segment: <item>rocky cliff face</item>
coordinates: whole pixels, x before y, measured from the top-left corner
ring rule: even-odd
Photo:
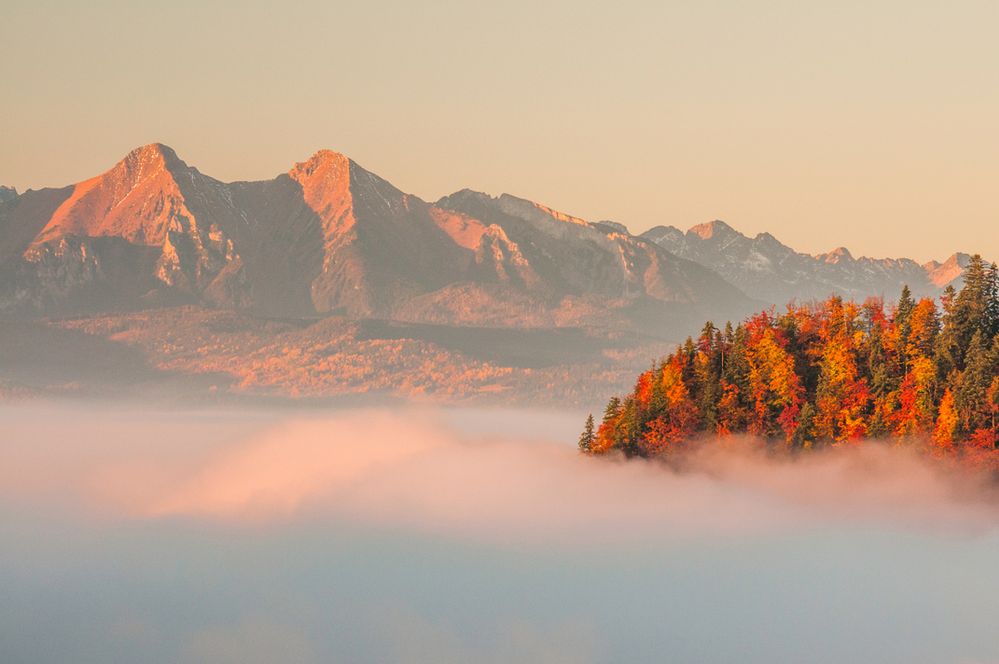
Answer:
[[[224,185],[186,165],[170,148],[155,143],[135,150],[104,174],[65,189],[31,192],[0,205],[0,255],[10,261],[19,261],[15,298],[4,303],[8,307],[47,311],[83,311],[113,303],[126,307],[137,298],[191,297],[226,306],[240,306],[248,301],[240,258],[229,235],[242,220]]]
[[[715,221],[695,226],[684,232],[672,226],[657,226],[641,235],[673,254],[696,262],[713,270],[751,296],[775,304],[780,304],[793,299],[800,301],[821,300],[833,294],[858,300],[873,296],[896,297],[906,283],[917,296],[937,296],[946,285],[959,279],[963,269],[956,255],[943,264],[933,263],[922,266],[909,259],[878,259],[863,257],[855,258],[844,246],[817,257],[798,252],[783,244],[767,232],[751,238],[740,233],[724,222]]]
[[[527,200],[504,194],[496,198],[477,192],[464,190],[440,199],[435,205],[480,219],[501,229],[540,276],[551,297],[594,295],[624,301],[646,299],[692,305],[709,302],[736,302],[741,295],[717,275],[697,264],[662,251],[654,243],[646,242],[603,222],[594,224],[555,211]]]

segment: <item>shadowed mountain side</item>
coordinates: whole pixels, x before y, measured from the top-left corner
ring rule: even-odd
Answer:
[[[15,302],[30,302],[41,307],[50,315],[82,315],[97,311],[124,311],[192,301],[193,297],[188,293],[165,285],[152,276],[159,254],[155,249],[129,243],[119,237],[92,237],[64,236],[29,249],[30,261],[14,262],[0,268],[0,297]]]
[[[746,299],[737,289],[703,266],[663,251],[656,245],[625,233],[610,232],[529,201],[506,194],[496,198],[478,192],[464,190],[438,200],[438,207],[459,212],[497,226],[514,242],[545,284],[559,293],[579,296],[589,294],[615,299],[636,298],[643,295],[668,303],[717,303],[722,306]]]
[[[252,210],[254,214],[241,217],[241,223],[234,225],[231,232],[235,246],[239,247],[242,259],[242,279],[247,285],[247,294],[252,310],[277,317],[314,315],[316,310],[313,302],[312,285],[323,269],[323,220],[306,202],[302,186],[285,173],[270,181],[233,183],[230,187],[234,206],[240,210]]]
[[[329,317],[318,320],[260,318],[233,311],[186,306],[89,317],[43,321],[6,321],[1,328],[0,380],[59,393],[65,383],[79,383],[77,390],[109,391],[103,385],[118,386],[142,383],[144,391],[160,385],[159,394],[181,399],[200,399],[214,386],[211,399],[248,398],[326,400],[367,395],[373,398],[412,398],[434,401],[564,405],[595,404],[609,386],[624,387],[626,379],[673,346],[644,336],[575,329],[545,330],[466,328]]]
[[[427,341],[448,350],[459,352],[471,358],[504,366],[524,368],[541,368],[564,364],[596,363],[608,365],[613,362],[601,353],[606,350],[628,346],[655,344],[657,340],[633,334],[618,335],[617,339],[609,339],[592,331],[578,328],[540,329],[442,326],[426,324],[409,324],[390,321],[366,320],[359,323],[358,339],[409,339]]]
[[[36,394],[77,395],[114,394],[126,391],[160,392],[171,389],[192,389],[202,392],[213,386],[224,387],[231,382],[231,376],[208,373],[197,376],[172,372],[156,367],[141,349],[116,341],[111,337],[103,337],[41,321],[0,320],[0,384],[14,385]]]
[[[0,266],[22,255],[28,248],[62,204],[72,195],[74,187],[70,186],[58,189],[48,188],[35,191],[28,191],[18,197],[6,200],[0,200]]]
[[[630,327],[666,338],[683,338],[699,318],[730,319],[737,310],[747,313],[760,306],[711,270],[694,262],[673,255],[653,243],[618,230],[617,226],[603,223],[591,224],[532,202],[506,194],[495,198],[478,192],[464,190],[438,200],[436,206],[461,213],[501,229],[540,278],[541,286],[534,290],[551,308],[554,317],[564,324]]]

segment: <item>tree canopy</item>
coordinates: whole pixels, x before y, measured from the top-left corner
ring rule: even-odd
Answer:
[[[638,377],[632,393],[611,399],[595,432],[588,425],[581,448],[588,454],[603,454],[616,450],[630,456],[658,456],[671,453],[698,435],[751,434],[793,449],[810,449],[827,445],[857,444],[865,439],[879,438],[924,444],[937,453],[969,452],[994,458],[999,441],[999,280],[996,268],[975,255],[966,270],[962,290],[949,289],[938,301],[928,298],[915,301],[906,286],[893,308],[874,298],[860,304],[834,297],[820,303],[788,305],[782,314],[770,309],[722,330],[707,322],[697,338],[691,338]]]

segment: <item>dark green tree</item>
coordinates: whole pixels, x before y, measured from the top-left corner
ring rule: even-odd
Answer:
[[[912,314],[915,308],[915,303],[908,285],[904,285],[903,289],[895,309],[895,313],[893,319],[901,344],[903,350],[908,343],[911,330],[911,320]],[[903,366],[906,361],[904,349],[899,359]]]
[[[990,334],[991,322],[988,317],[991,306],[991,290],[989,269],[981,256],[976,254],[970,260],[964,274],[964,284],[954,301],[954,324],[956,328],[957,340],[962,351],[966,350],[975,331],[980,331],[984,334]]]
[[[615,447],[624,452],[627,457],[638,456],[641,452],[638,442],[642,427],[638,404],[634,397],[627,397],[621,407],[620,422],[615,434]]]
[[[986,393],[994,377],[993,362],[990,350],[985,344],[985,339],[981,330],[976,330],[965,354],[965,369],[956,380],[955,403],[963,433],[970,434],[979,429],[988,426],[989,413],[986,404]]]
[[[934,343],[934,359],[937,369],[937,375],[940,380],[945,380],[951,373],[959,368],[963,354],[960,344],[959,322],[960,318],[956,308],[957,293],[952,285],[948,285],[941,297],[943,312],[941,319],[941,331],[936,336]]]
[[[584,429],[578,442],[579,450],[584,453],[589,453],[595,440],[595,427],[593,415],[589,414],[585,422]]]
[[[993,338],[999,335],[999,268],[996,263],[992,263],[988,269],[987,280],[987,298],[985,331],[987,337]]]
[[[813,441],[814,437],[814,427],[815,407],[807,401],[802,408],[798,418],[798,425],[793,435],[791,442],[794,449],[803,449]]]

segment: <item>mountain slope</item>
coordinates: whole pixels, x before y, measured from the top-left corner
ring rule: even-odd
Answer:
[[[716,274],[693,262],[672,255],[651,243],[602,223],[592,224],[527,200],[504,194],[496,198],[477,192],[464,190],[438,200],[437,207],[468,215],[500,228],[539,276],[542,286],[537,291],[550,301],[559,300],[584,306],[595,298],[614,303],[637,318],[649,317],[649,326],[669,324],[666,320],[655,321],[663,303],[670,305],[674,311],[687,315],[699,310],[711,316],[745,307],[746,300],[743,294]],[[572,312],[567,310],[564,315],[572,317]]]
[[[153,144],[134,150],[106,173],[64,189],[30,191],[0,206],[0,254],[9,273],[16,274],[13,288],[7,287],[6,307],[32,310],[85,312],[130,305],[144,297],[149,301],[199,298],[214,304],[243,304],[247,301],[241,285],[241,261],[230,236],[238,231],[242,216],[232,203],[226,186],[186,165],[166,146]]]

